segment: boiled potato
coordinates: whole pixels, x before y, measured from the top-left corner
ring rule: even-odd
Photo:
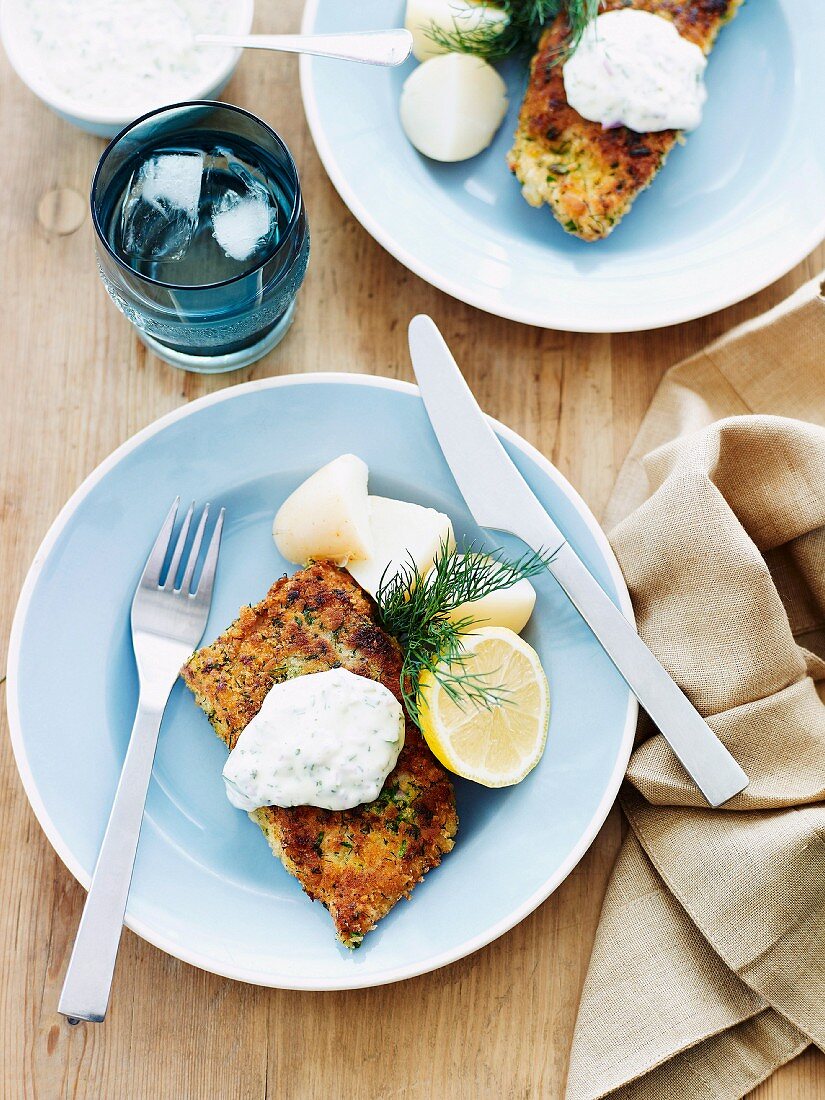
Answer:
[[[533,611],[536,600],[536,591],[525,577],[508,588],[495,591],[477,600],[464,603],[449,613],[449,618],[456,623],[470,618],[478,626],[503,627],[519,633],[524,629]]]
[[[466,0],[407,0],[405,26],[413,34],[413,54],[421,62],[448,51],[432,39],[429,33],[434,26],[447,35],[457,32],[471,33],[482,27],[504,27],[508,20],[506,13],[499,8]]]
[[[311,558],[341,561],[351,558],[369,559],[374,549],[370,526],[367,465],[355,455],[345,454],[325,465],[295,489],[277,512],[273,526],[273,537],[280,553],[289,561],[302,565]]]
[[[477,155],[489,145],[506,114],[508,105],[504,81],[492,66],[479,58],[457,53],[447,53],[424,62],[406,80],[401,94],[400,115],[403,128],[411,143],[424,155],[441,162],[461,161]]]
[[[394,499],[369,496],[370,526],[373,548],[371,555],[367,559],[347,562],[347,568],[356,581],[372,595],[376,596],[383,574],[388,579],[412,559],[423,577],[429,571],[442,544],[455,546],[451,521],[447,516],[433,509]]]

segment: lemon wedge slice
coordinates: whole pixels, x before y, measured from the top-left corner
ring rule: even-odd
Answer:
[[[545,748],[550,708],[549,686],[538,656],[531,646],[510,629],[501,627],[475,628],[463,641],[469,658],[465,671],[485,678],[491,687],[501,689],[503,702],[490,709],[479,707],[469,700],[460,704],[453,700],[435,675],[425,670],[419,681],[419,716],[423,735],[434,755],[451,772],[489,787],[503,787],[518,783],[536,766]]]

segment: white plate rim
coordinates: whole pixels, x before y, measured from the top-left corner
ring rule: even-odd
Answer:
[[[13,618],[7,664],[7,704],[10,738],[16,764],[28,801],[51,846],[72,875],[88,890],[89,879],[65,844],[40,797],[29,762],[22,731],[17,684],[23,630],[36,583],[56,541],[86,496],[123,458],[165,428],[203,408],[248,393],[273,388],[331,382],[376,387],[418,396],[418,386],[388,377],[341,372],[310,372],[265,378],[228,387],[185,404],[153,421],[121,444],[86,477],[59,512],[42,541],[27,572]],[[144,922],[127,914],[124,924],[143,939],[173,957],[218,976],[272,988],[325,991],[375,987],[432,972],[469,955],[503,935],[535,910],[569,875],[592,844],[615,801],[632,750],[639,706],[630,692],[618,756],[604,794],[580,840],[554,875],[511,913],[484,932],[421,965],[390,967],[364,980],[301,980],[300,975],[264,976],[252,969],[238,966],[218,966],[208,957],[174,942]],[[517,433],[491,417],[487,418],[496,431],[531,459],[560,487],[577,509],[599,547],[618,590],[623,614],[636,624],[627,586],[608,540],[583,498],[545,456]]]
[[[299,60],[300,84],[306,119],[320,160],[342,201],[367,232],[399,262],[426,282],[456,299],[495,316],[525,324],[547,329],[585,333],[609,333],[649,331],[695,320],[732,306],[770,286],[803,261],[825,239],[825,207],[819,220],[810,223],[810,230],[800,246],[776,259],[773,265],[760,268],[760,274],[749,278],[746,270],[736,290],[698,307],[673,310],[654,322],[623,322],[620,328],[594,320],[592,325],[577,324],[572,329],[561,314],[503,305],[481,290],[477,292],[446,276],[399,244],[363,204],[350,186],[323,128],[312,76],[316,59],[303,54]],[[312,33],[321,0],[306,0],[301,25],[301,34]]]

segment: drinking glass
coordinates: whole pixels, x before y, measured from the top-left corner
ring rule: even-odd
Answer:
[[[309,253],[309,231],[296,166],[286,145],[270,127],[249,112],[228,104],[201,101],[171,105],[143,116],[119,133],[103,152],[92,183],[91,204],[99,272],[110,297],[132,324],[145,344],[166,362],[191,371],[214,372],[236,369],[255,361],[281,342],[293,318],[296,296],[305,276]],[[191,166],[199,155],[203,176],[175,177],[177,166]],[[262,209],[271,229],[254,243]],[[173,181],[164,194],[158,164]],[[154,191],[144,183],[147,163],[152,166]],[[243,219],[246,204],[254,206],[252,224]],[[180,199],[180,186],[190,186],[188,197]]]

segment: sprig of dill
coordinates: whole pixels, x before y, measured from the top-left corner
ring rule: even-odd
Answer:
[[[399,641],[404,654],[400,680],[401,692],[410,717],[419,725],[419,680],[424,671],[431,673],[454,702],[462,708],[468,704],[488,710],[505,702],[505,688],[491,683],[486,675],[473,672],[462,638],[474,623],[472,616],[455,621],[448,616],[459,607],[543,572],[551,560],[545,553],[529,551],[513,561],[500,557],[498,551],[482,551],[473,542],[461,552],[443,542],[430,572],[424,578],[412,558],[393,575],[382,577],[376,597],[382,626]]]
[[[458,21],[454,19],[454,29],[447,31],[433,23],[426,33],[434,42],[446,50],[473,54],[489,61],[499,60],[511,54],[525,55],[534,51],[544,27],[562,11],[566,14],[568,29],[563,48],[558,55],[560,61],[577,46],[588,23],[597,16],[600,0],[485,0],[484,6],[503,11],[507,16],[507,23],[492,22],[469,28],[460,26]]]

